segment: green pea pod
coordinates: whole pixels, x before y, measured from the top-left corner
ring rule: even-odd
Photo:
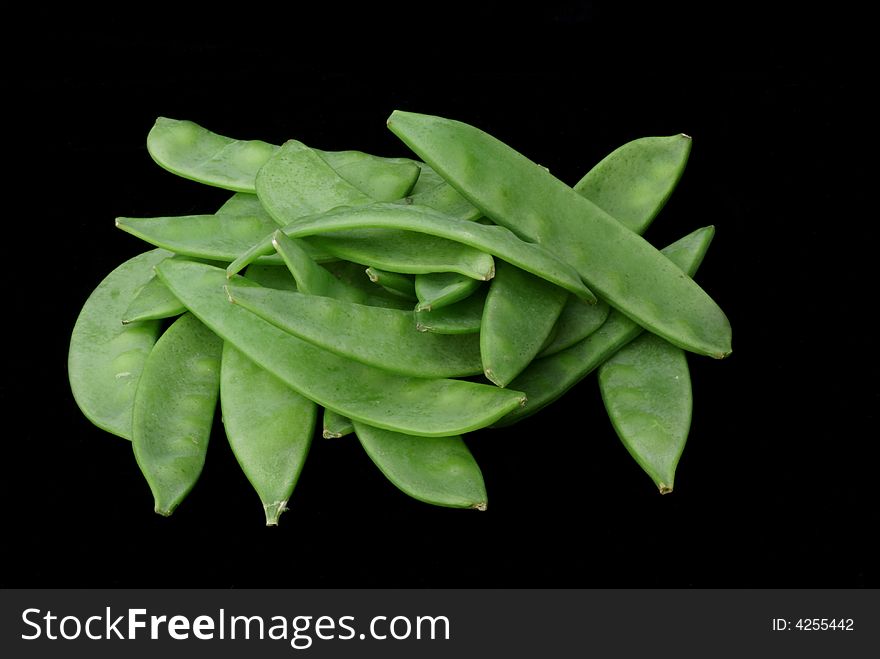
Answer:
[[[487,509],[487,496],[482,474],[471,453],[460,436],[424,438],[380,429],[355,421],[354,428],[362,446],[374,463],[390,481],[402,491],[415,499],[434,505],[458,508]]]
[[[395,373],[427,378],[461,377],[482,373],[479,338],[474,335],[446,335],[413,331],[412,312],[368,306],[327,297],[312,296],[252,286],[232,281],[227,288],[230,300],[284,331],[337,354]]]
[[[474,334],[480,331],[481,322],[487,291],[485,287],[476,293],[452,305],[433,310],[416,310],[414,314],[416,329],[422,332],[432,332],[444,334]]]
[[[480,331],[480,349],[485,376],[500,387],[504,387],[529,364],[544,346],[566,304],[568,293],[558,286],[523,271],[505,262],[497,262],[496,277],[491,281],[483,312]]]
[[[203,183],[231,190],[253,193],[255,176],[264,163],[278,150],[277,146],[258,140],[236,140],[213,133],[190,121],[182,121],[159,117],[147,136],[147,150],[158,165],[177,175]]]
[[[633,232],[643,234],[671,195],[681,177],[687,162],[692,142],[689,136],[681,134],[673,136],[640,138],[627,143],[612,152],[596,165],[572,188]]]
[[[106,276],[89,296],[79,314],[71,335],[68,353],[68,375],[72,394],[81,411],[91,422],[102,429],[126,439],[131,439],[132,409],[136,391],[146,359],[160,335],[161,327],[159,321],[151,320],[123,324],[121,321],[129,304],[153,276],[155,265],[171,256],[170,252],[157,249],[139,255],[123,263]]]
[[[302,237],[323,233],[361,229],[391,228],[427,234],[459,242],[497,257],[558,285],[586,300],[595,302],[596,298],[584,285],[576,271],[545,248],[519,239],[511,232],[503,227],[479,224],[442,215],[428,208],[379,203],[366,206],[336,209],[320,215],[302,218],[282,229],[289,237]],[[229,275],[235,274],[255,259],[272,251],[271,239],[267,238],[243,254],[227,268]],[[494,269],[477,278],[488,280],[494,275]],[[461,270],[451,270],[465,274],[470,274]]]
[[[480,281],[455,273],[423,273],[415,276],[415,294],[418,300],[416,311],[429,311],[447,306],[464,299],[476,291],[480,286]]]
[[[404,377],[336,355],[281,330],[228,300],[225,290],[228,280],[224,271],[207,265],[185,262],[169,262],[157,268],[157,273],[188,309],[225,340],[231,343],[255,363],[276,375],[300,394],[351,419],[386,429],[422,436],[446,436],[464,433],[489,425],[525,402],[522,394],[512,390],[459,380]]]
[[[296,393],[275,376],[255,364],[227,341],[223,346],[220,388],[221,407],[226,434],[234,454],[246,476],[260,497],[268,526],[277,525],[279,516],[284,511],[301,472],[311,444],[317,416],[317,406],[310,400]]]
[[[687,360],[683,351],[654,334],[644,333],[604,362],[598,369],[598,382],[605,407],[619,437],[632,456],[657,485],[661,493],[669,493],[673,490],[675,470],[687,439],[692,413],[692,392]]]
[[[615,353],[643,332],[643,328],[618,311],[612,310],[604,324],[584,340],[567,349],[545,358],[535,360],[511,383],[511,387],[526,392],[529,404],[521,410],[514,410],[494,426],[499,427],[509,425],[538,411],[560,397]],[[691,276],[696,272],[714,235],[714,227],[709,226],[695,231],[663,249],[663,254],[683,272]]]
[[[274,289],[286,291],[297,291],[297,284],[288,270],[280,266],[268,265],[259,265],[253,264],[247,268],[246,273],[247,279],[264,287]]]
[[[392,272],[370,266],[365,271],[366,275],[371,282],[380,286],[388,292],[412,301],[416,300],[415,291],[415,285],[413,277],[400,273]]]
[[[538,354],[537,358],[549,356],[569,347],[582,340],[597,330],[607,319],[610,309],[606,302],[600,301],[596,304],[590,305],[575,297],[570,295],[556,323],[553,334]]]
[[[521,237],[541,244],[572,265],[595,292],[614,307],[644,327],[687,350],[719,358],[730,354],[731,332],[729,321],[716,303],[689,277],[682,277],[681,271],[646,241],[542,168],[485,132],[463,123],[425,115],[395,111],[388,120],[389,128],[471,202],[496,223],[508,227]]]
[[[352,420],[324,407],[322,436],[326,439],[340,438],[354,432],[354,428]]]
[[[204,464],[219,391],[222,341],[192,314],[184,314],[167,329],[147,358],[135,398],[132,420],[132,444],[137,462],[149,485],[155,499],[155,512],[165,516],[170,515],[190,492],[200,476]]]
[[[259,171],[280,147],[258,140],[237,140],[214,133],[190,121],[183,121],[159,117],[147,137],[148,152],[159,165],[177,175],[206,184],[247,193],[256,193],[255,181]],[[315,150],[318,154],[345,179],[375,200],[391,201],[404,197],[411,189],[419,172],[418,165],[411,160],[400,158],[383,158],[355,151],[330,152]]]
[[[116,218],[117,227],[152,244],[186,256],[228,262],[237,261],[236,272],[253,261],[265,264],[281,264],[282,260],[274,251],[271,238],[278,227],[274,222],[268,223],[260,216],[228,216],[223,214],[142,218]],[[492,257],[484,252],[456,241],[412,231],[390,231],[370,229],[365,231],[347,231],[344,236],[310,236],[310,244],[322,254],[398,272],[410,273],[452,271],[480,279],[490,279],[495,270]],[[242,263],[238,255],[248,255],[256,244],[266,253]],[[287,232],[292,238],[305,235]]]

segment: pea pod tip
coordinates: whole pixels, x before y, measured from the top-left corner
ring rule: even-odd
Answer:
[[[276,501],[268,504],[264,504],[264,508],[266,519],[266,526],[278,526],[280,514],[288,510],[287,505],[287,500],[282,501]]]
[[[473,509],[484,512],[486,511],[488,506],[487,502],[481,502],[474,504],[470,507]]]

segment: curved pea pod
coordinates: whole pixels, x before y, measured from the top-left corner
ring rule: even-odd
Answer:
[[[323,438],[328,439],[340,438],[354,432],[353,424],[351,420],[331,410],[324,408],[323,414],[322,431]]]
[[[147,148],[154,161],[165,169],[180,176],[206,184],[240,192],[255,193],[257,173],[278,150],[278,146],[259,140],[239,140],[220,135],[204,128],[193,122],[159,117],[147,137]],[[319,155],[345,179],[376,200],[391,201],[401,198],[409,192],[418,176],[418,167],[412,160],[400,158],[384,158],[354,151],[330,152],[315,150]]]
[[[223,270],[196,263],[180,262],[158,267],[157,272],[166,284],[188,308],[223,339],[230,342],[254,362],[274,374],[299,393],[321,405],[352,419],[382,428],[423,436],[445,436],[463,433],[487,426],[524,403],[524,396],[518,392],[460,380],[418,378],[401,376],[339,356],[285,332],[228,300],[225,289],[229,282]]]
[[[290,237],[302,237],[358,229],[375,229],[388,228],[428,234],[464,244],[485,254],[495,256],[560,286],[586,300],[595,302],[596,298],[584,284],[576,271],[540,245],[525,242],[503,227],[470,222],[442,215],[429,208],[378,203],[367,206],[336,209],[320,215],[302,218],[284,227],[283,231]],[[235,274],[255,259],[272,251],[271,239],[267,239],[255,245],[227,267],[229,275]],[[494,268],[479,278],[487,280],[494,276]],[[460,270],[453,271],[469,274]]]
[[[147,138],[147,150],[158,165],[177,175],[203,183],[235,191],[255,192],[254,182],[257,172],[279,147],[259,140],[236,140],[208,131],[194,122],[158,117]]]
[[[692,413],[692,391],[686,356],[682,350],[653,334],[643,333],[602,364],[598,370],[598,382],[605,407],[616,433],[635,460],[652,479],[663,495],[673,490],[675,470],[687,439]]]
[[[366,275],[363,265],[343,260],[337,261],[320,265],[346,286],[354,290],[350,296],[332,295],[330,296],[374,306],[399,309],[411,309],[411,302],[400,296],[389,292],[383,288],[375,286]]]
[[[454,304],[434,310],[415,310],[414,315],[416,330],[423,332],[432,332],[444,334],[474,334],[480,331],[483,310],[488,289],[484,286],[476,293]]]
[[[626,143],[612,152],[590,170],[573,188],[624,226],[638,234],[643,234],[671,195],[683,173],[691,150],[692,140],[688,135],[681,134],[672,136],[642,138]]]
[[[423,273],[415,276],[414,292],[418,302],[415,311],[429,311],[447,306],[466,298],[480,287],[480,281],[455,273]]]
[[[480,349],[485,376],[500,387],[504,387],[529,364],[541,350],[548,338],[567,301],[568,293],[558,286],[523,271],[507,263],[499,262],[496,266],[496,276],[490,284],[481,321],[480,336]]]
[[[466,220],[475,220],[482,216],[480,211],[463,197],[428,165],[421,162],[417,162],[421,171],[418,179],[410,195],[398,202],[413,205],[426,206],[444,214]]]
[[[585,339],[569,348],[550,356],[533,361],[510,385],[518,390],[524,391],[528,397],[527,407],[514,411],[494,425],[498,427],[509,425],[538,411],[560,397],[615,353],[643,332],[643,328],[616,310],[612,310],[601,327]],[[708,226],[695,231],[665,248],[662,253],[682,271],[691,276],[696,272],[714,235],[714,227]]]
[[[366,275],[371,282],[380,286],[388,292],[413,301],[416,299],[415,290],[415,285],[413,277],[404,274],[384,270],[370,266],[365,271]]]
[[[118,217],[116,227],[149,243],[186,256],[237,263],[236,272],[253,261],[265,264],[281,264],[282,260],[274,251],[271,238],[279,226],[258,216],[234,216],[219,214],[142,218]],[[494,273],[494,261],[489,254],[456,241],[412,231],[371,229],[363,231],[346,231],[344,235],[311,235],[307,249],[317,248],[316,260],[325,255],[397,272],[410,273],[452,271],[481,279],[489,279]],[[265,253],[252,259],[248,256],[256,244]],[[246,255],[248,263],[242,263],[241,254]],[[303,237],[289,232],[290,237]]]
[[[136,391],[146,359],[160,335],[161,327],[158,320],[141,321],[125,324],[121,322],[127,308],[138,292],[153,276],[155,265],[171,256],[170,252],[157,249],[136,256],[120,265],[104,278],[89,296],[79,314],[71,334],[68,352],[68,375],[72,394],[80,410],[95,426],[126,439],[131,439],[132,409]]]
[[[132,421],[132,443],[136,460],[153,493],[156,513],[169,516],[190,492],[201,474],[208,446],[219,390],[222,341],[192,314],[184,314],[169,327],[159,340],[147,359],[135,398]]]
[[[608,304],[601,300],[595,304],[586,304],[583,300],[570,295],[556,323],[553,334],[538,354],[538,358],[549,356],[567,348],[577,343],[599,329],[607,318],[610,310]]]
[[[482,474],[471,453],[460,436],[438,437],[418,437],[380,429],[355,421],[354,426],[355,433],[369,457],[388,479],[403,492],[420,501],[439,506],[485,510],[487,506],[487,496]]]
[[[597,295],[642,326],[687,350],[719,358],[731,353],[731,329],[727,318],[719,307],[691,278],[686,276],[649,243],[541,167],[485,132],[463,123],[431,116],[395,111],[388,119],[389,128],[471,202],[496,223],[509,228],[522,238],[539,243],[573,266]]]
[[[342,356],[392,372],[416,377],[435,378],[468,376],[482,372],[479,339],[473,335],[448,335],[414,332],[411,312],[363,305],[326,297],[310,296],[248,285],[244,282],[231,281],[228,287],[228,294],[231,301],[288,333]]]
[[[275,376],[255,364],[228,342],[223,345],[220,387],[221,408],[226,435],[237,461],[262,501],[268,527],[277,525],[280,514],[284,511],[301,472],[310,448],[317,416],[317,406],[310,400],[296,393]]]

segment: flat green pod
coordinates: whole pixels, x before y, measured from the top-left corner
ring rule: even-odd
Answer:
[[[246,269],[246,278],[250,281],[254,282],[266,288],[288,291],[297,291],[297,283],[287,269],[282,266],[253,264]]]
[[[473,221],[481,217],[481,212],[461,195],[426,163],[418,162],[421,173],[411,193],[399,203],[429,207],[441,213],[461,219]]]
[[[418,378],[398,375],[342,357],[300,339],[277,328],[238,305],[230,304],[226,292],[228,281],[225,271],[202,264],[185,262],[170,262],[156,268],[161,278],[189,310],[225,340],[230,342],[254,362],[274,374],[299,393],[321,405],[352,419],[386,429],[422,436],[446,436],[459,434],[487,426],[524,403],[524,396],[513,390],[459,380]]]
[[[333,289],[333,294],[328,296],[369,305],[397,309],[409,309],[413,306],[410,301],[395,293],[391,293],[383,288],[375,286],[369,279],[362,264],[341,260],[330,263],[324,263],[319,266],[328,272],[347,288],[351,289],[343,294],[341,289]]]
[[[228,287],[229,300],[284,331],[339,355],[395,373],[426,378],[441,378],[470,376],[482,372],[479,338],[474,335],[448,335],[413,331],[412,312],[364,305],[336,299],[252,286],[244,282],[230,281]]]
[[[553,334],[542,348],[537,357],[539,358],[548,356],[565,349],[579,342],[597,330],[607,319],[610,309],[609,305],[601,300],[594,304],[589,304],[570,294],[555,325]]]
[[[403,492],[420,501],[439,506],[485,510],[487,506],[487,496],[482,474],[470,451],[460,436],[438,437],[417,437],[372,427],[355,420],[354,428],[359,441],[373,462],[391,482]]]
[[[323,413],[322,432],[322,437],[326,439],[331,439],[340,438],[354,432],[354,428],[352,420],[324,407]]]
[[[223,345],[220,387],[220,396],[224,427],[231,448],[240,466],[262,501],[267,526],[277,525],[280,514],[285,511],[306,459],[312,442],[317,415],[317,406],[310,400],[297,393],[276,377],[247,358],[231,344],[227,342]]]
[[[490,284],[482,315],[480,333],[480,349],[485,377],[502,388],[510,383],[535,357],[545,345],[567,301],[568,293],[563,289],[545,280],[534,276],[506,262],[499,261],[496,266],[496,275]]]
[[[246,193],[256,193],[256,177],[261,168],[273,157],[280,147],[260,140],[239,140],[217,134],[191,121],[158,117],[147,138],[147,149],[154,161],[166,170],[185,178],[209,185]],[[375,200],[392,201],[404,197],[412,188],[419,174],[419,167],[413,160],[402,158],[384,158],[356,151],[334,152],[315,150],[339,175]]]
[[[639,324],[684,349],[718,358],[731,353],[731,329],[728,319],[708,294],[645,240],[622,225],[606,212],[536,164],[490,135],[470,125],[433,116],[396,111],[388,119],[389,128],[471,202],[496,223],[507,227],[524,239],[541,244],[572,265],[596,294]]]
[[[477,290],[481,286],[480,281],[455,273],[423,273],[415,276],[414,292],[418,302],[416,311],[429,311],[451,305],[466,298]]]
[[[687,439],[692,415],[692,399],[691,384],[686,356],[682,350],[653,334],[643,333],[603,363],[598,370],[599,387],[606,410],[619,438],[636,461],[653,480],[663,495],[673,490],[675,471]]]
[[[122,315],[121,323],[126,324],[140,321],[157,320],[174,317],[184,313],[186,309],[158,278],[154,276],[139,290]]]
[[[207,130],[193,122],[159,117],[147,137],[147,149],[154,161],[165,169],[179,176],[210,185],[236,191],[253,193],[256,174],[263,165],[277,150],[277,146],[258,140],[239,140],[226,137]]]
[[[200,476],[205,461],[219,390],[222,341],[193,315],[188,312],[175,321],[163,334],[146,360],[135,398],[132,419],[132,445],[137,462],[153,494],[156,512],[164,516],[170,515],[191,491]]]
[[[284,227],[283,231],[290,237],[300,237],[361,229],[401,229],[408,233],[422,233],[461,243],[474,249],[482,254],[495,256],[557,285],[588,301],[595,302],[596,298],[584,284],[576,271],[540,245],[523,241],[506,228],[461,220],[440,214],[430,208],[377,203],[371,205],[336,209],[320,215],[302,218]],[[273,251],[271,239],[266,239],[243,254],[226,269],[231,276],[256,259]],[[448,268],[422,271],[453,271],[472,276],[463,269]],[[488,280],[494,276],[494,269],[475,278]]]
[[[612,310],[601,327],[582,341],[551,356],[534,360],[509,386],[525,392],[528,397],[528,405],[520,410],[515,410],[494,425],[498,427],[506,426],[533,414],[560,397],[610,357],[644,331],[642,327],[618,311]],[[696,272],[714,236],[714,227],[710,226],[696,230],[662,250],[664,255],[684,272],[691,276]]]
[[[173,255],[165,250],[155,249],[129,259],[115,269],[102,280],[87,299],[78,316],[71,334],[68,352],[68,375],[72,394],[81,411],[95,426],[126,439],[131,439],[132,411],[135,395],[145,362],[161,332],[160,321],[148,320],[123,324],[122,320],[128,307],[137,294],[153,277],[155,265]]]
[[[636,234],[643,234],[671,195],[685,168],[693,141],[688,135],[680,134],[671,136],[642,138],[629,142],[614,150],[587,173],[574,187],[572,188]]]

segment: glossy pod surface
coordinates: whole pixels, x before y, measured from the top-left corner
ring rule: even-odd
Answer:
[[[428,273],[415,276],[415,294],[418,300],[416,311],[428,311],[444,307],[464,299],[480,288],[480,281],[465,277],[456,273]]]
[[[536,242],[552,250],[576,269],[595,293],[639,324],[684,349],[719,358],[730,354],[731,332],[729,322],[719,307],[691,278],[686,276],[650,244],[542,168],[493,137],[467,124],[431,116],[395,111],[388,120],[389,128],[493,221],[509,228],[524,239]]]
[[[522,241],[504,227],[479,224],[441,215],[431,209],[390,204],[374,204],[368,206],[338,209],[316,216],[301,219],[284,227],[283,231],[290,237],[299,237],[358,228],[363,229],[393,228],[428,234],[462,243],[497,257],[558,285],[586,300],[595,302],[595,297],[584,285],[576,271],[542,246]],[[236,273],[253,260],[272,251],[271,239],[266,239],[230,264],[228,271],[230,275]],[[477,278],[487,280],[494,276],[494,268]]]
[[[598,371],[599,387],[606,410],[617,433],[627,450],[657,485],[662,494],[673,490],[675,470],[689,433],[692,410],[692,394],[688,366],[684,352],[656,335],[643,333],[601,365]]]
[[[253,361],[280,378],[289,386],[310,399],[345,416],[379,427],[421,436],[445,436],[459,434],[487,426],[525,402],[520,392],[460,380],[415,378],[396,375],[337,355],[290,335],[228,300],[225,289],[228,282],[225,271],[202,264],[178,262],[157,268],[160,277],[188,308],[219,335],[234,345]]]
[[[132,426],[132,443],[137,462],[153,493],[156,513],[169,516],[193,488],[203,468],[219,391],[222,341],[192,314],[184,314],[169,327],[159,340],[147,360],[135,398]]]
[[[409,496],[430,504],[449,507],[485,510],[487,505],[487,496],[482,474],[471,453],[460,436],[440,437],[417,437],[376,428],[354,421],[354,429],[362,446],[376,465],[391,482]]]
[[[363,305],[326,297],[318,297],[246,285],[233,281],[228,284],[228,294],[231,301],[285,331],[337,354],[396,373],[426,378],[462,377],[482,372],[479,339],[473,335],[449,335],[414,332],[411,312]]]
[[[126,309],[137,294],[152,278],[155,265],[172,255],[167,251],[156,249],[129,259],[110,273],[92,292],[81,310],[72,331],[68,353],[68,375],[72,393],[81,411],[96,426],[126,439],[131,439],[132,409],[137,388],[145,362],[161,331],[160,322],[153,320],[122,324]]]
[[[528,397],[528,405],[521,410],[515,410],[495,425],[499,427],[509,425],[536,412],[559,398],[616,352],[639,335],[643,328],[616,310],[612,310],[604,324],[595,332],[582,341],[567,349],[545,358],[535,360],[511,383],[511,387],[525,392]],[[714,235],[714,228],[710,226],[695,231],[665,248],[663,252],[671,262],[690,275],[696,272]]]
[[[258,366],[228,342],[223,346],[220,393],[223,422],[227,437],[236,459],[261,500],[268,525],[277,525],[279,516],[284,511],[298,479],[311,446],[317,415],[317,406],[310,400],[298,394],[275,376]]]

